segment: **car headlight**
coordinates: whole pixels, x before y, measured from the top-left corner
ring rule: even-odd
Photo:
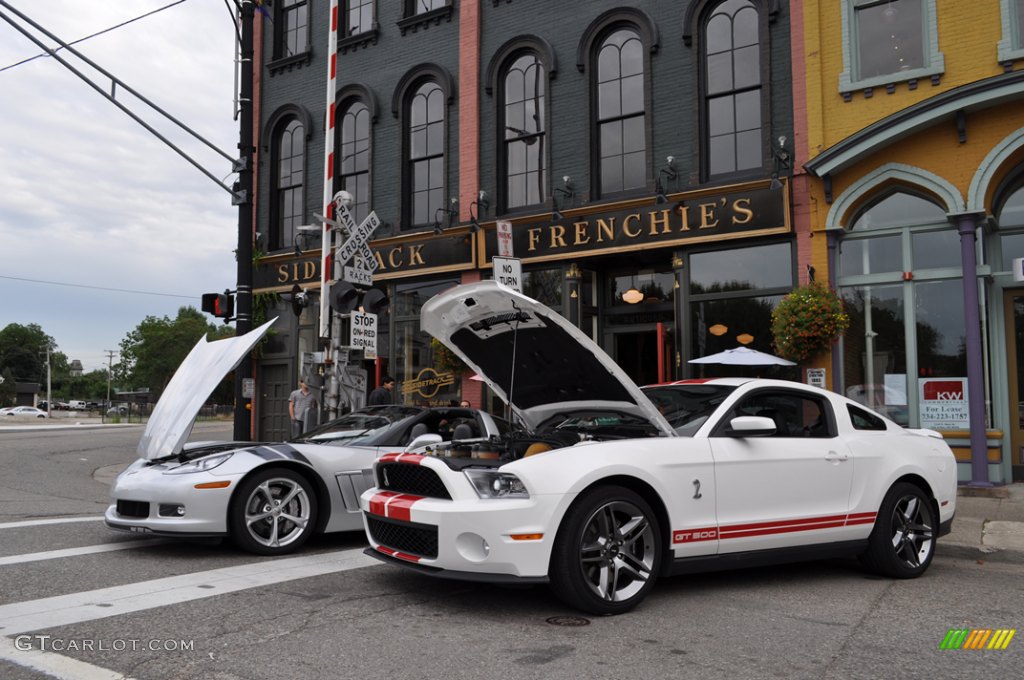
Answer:
[[[529,494],[521,480],[513,474],[486,469],[465,469],[464,473],[471,483],[480,498],[488,499],[503,498],[529,498]]]
[[[233,455],[229,452],[205,457],[179,465],[164,472],[163,474],[184,474],[202,472],[210,470],[224,463]]]

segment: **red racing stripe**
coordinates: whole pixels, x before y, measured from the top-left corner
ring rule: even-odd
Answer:
[[[877,513],[873,512],[858,513],[766,522],[747,523],[716,527],[707,527],[678,530],[673,531],[673,544],[721,539],[740,538],[824,529],[874,523]]]
[[[419,562],[421,558],[417,556],[399,552],[381,545],[376,548],[378,551],[393,557],[407,561],[414,562]]]
[[[412,505],[424,497],[406,494],[394,497],[387,501],[385,505],[385,513],[388,518],[404,521],[411,521],[411,511]]]
[[[386,516],[386,505],[387,501],[400,495],[398,493],[390,491],[384,491],[376,494],[369,500],[369,513],[380,516]]]
[[[420,464],[425,458],[425,456],[418,454],[399,452],[383,454],[378,460],[380,463],[399,462],[410,464]]]

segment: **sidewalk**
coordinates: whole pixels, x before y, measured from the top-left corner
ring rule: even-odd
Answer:
[[[944,546],[954,546],[971,549],[982,555],[1008,551],[1024,552],[1024,484],[1018,483],[980,491],[972,488],[960,487],[957,500],[957,507],[952,532],[939,540],[939,550]]]

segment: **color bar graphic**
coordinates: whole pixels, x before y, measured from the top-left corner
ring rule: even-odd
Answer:
[[[1016,633],[1016,629],[950,629],[940,644],[940,649],[947,650],[979,650],[983,649],[996,650],[1005,650]]]

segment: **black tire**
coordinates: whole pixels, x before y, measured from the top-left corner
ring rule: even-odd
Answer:
[[[317,514],[317,500],[312,484],[298,472],[282,468],[263,469],[244,480],[236,491],[229,509],[228,523],[232,541],[243,550],[262,555],[281,555],[293,552],[303,545],[314,530]]]
[[[660,571],[663,549],[661,530],[656,516],[647,502],[635,492],[619,486],[594,487],[580,495],[564,518],[554,544],[549,573],[551,587],[557,597],[570,606],[592,614],[605,615],[620,614],[632,610],[647,596]]]
[[[915,485],[901,482],[890,488],[881,505],[869,541],[868,549],[861,556],[862,564],[876,573],[895,578],[915,578],[923,574],[931,563],[935,549],[937,522],[934,507],[928,495]]]

